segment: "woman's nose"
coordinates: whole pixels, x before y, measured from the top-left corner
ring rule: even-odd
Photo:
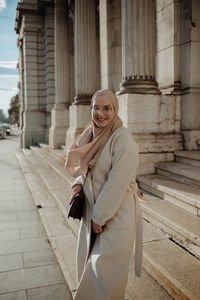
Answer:
[[[99,115],[104,114],[104,113],[103,109],[98,109],[98,113]]]

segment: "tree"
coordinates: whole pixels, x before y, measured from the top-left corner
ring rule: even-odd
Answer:
[[[9,122],[13,124],[19,122],[19,94],[16,94],[15,96],[11,98],[10,103],[10,107],[8,111],[9,115]]]

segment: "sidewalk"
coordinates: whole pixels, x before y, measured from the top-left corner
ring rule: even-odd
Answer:
[[[30,191],[27,185],[21,169],[15,156],[15,152],[19,149],[18,137],[10,136],[4,140],[0,140],[0,300],[48,300],[71,300],[71,295],[66,284],[55,257],[50,246]]]

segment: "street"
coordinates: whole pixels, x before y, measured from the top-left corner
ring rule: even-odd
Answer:
[[[15,152],[19,150],[19,138],[16,136],[7,136],[5,140],[0,140],[0,300],[6,300],[11,299],[16,300],[40,300],[49,299],[56,300],[70,300],[71,296],[53,252],[50,246],[31,193],[26,183],[23,173],[15,156]]]

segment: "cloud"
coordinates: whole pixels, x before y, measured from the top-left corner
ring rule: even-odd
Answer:
[[[0,11],[6,8],[6,0],[0,0]]]
[[[1,88],[0,86],[0,90],[3,91],[18,91],[18,88],[17,87],[7,88]]]
[[[16,61],[0,61],[0,67],[5,68],[12,69],[16,69],[16,67],[18,62]]]

